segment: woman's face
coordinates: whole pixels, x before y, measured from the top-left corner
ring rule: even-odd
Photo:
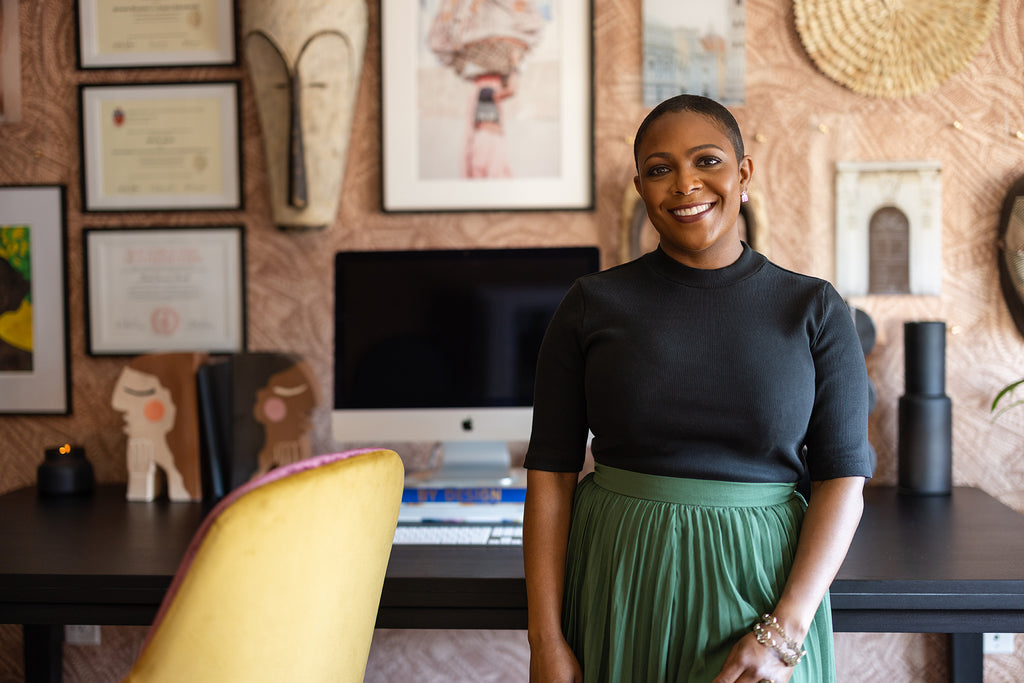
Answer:
[[[634,179],[635,186],[645,204],[649,218],[659,234],[661,249],[677,261],[692,267],[707,269],[724,267],[734,262],[742,251],[737,225],[742,193],[746,188],[752,172],[752,160],[746,156],[737,162],[735,151],[728,137],[715,120],[694,112],[666,113],[651,124],[639,145],[638,174]]]
[[[311,429],[311,412],[318,402],[311,376],[304,372],[308,367],[303,362],[271,376],[265,386],[257,392],[253,419],[267,426],[276,425],[278,437],[283,432],[292,435],[295,440]]]
[[[113,390],[111,404],[114,409],[123,413],[125,424],[125,433],[132,438],[156,438],[170,431],[174,424],[176,411],[170,391],[164,387],[156,376],[126,366],[122,371]]]

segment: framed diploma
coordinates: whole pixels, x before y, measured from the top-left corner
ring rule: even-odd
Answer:
[[[522,210],[593,210],[594,203],[592,73],[592,2],[585,0],[550,2],[454,3],[441,0],[422,0],[417,3],[381,2],[382,207],[387,212]]]
[[[70,412],[69,358],[66,305],[66,259],[65,188],[61,186],[0,186],[0,414],[66,414]]]
[[[240,226],[225,227],[167,228],[95,228],[83,230],[86,295],[86,330],[87,352],[91,355],[131,355],[156,352],[185,351],[203,351],[213,353],[233,353],[245,350],[244,232]]]
[[[239,124],[239,87],[237,81],[219,82],[130,85],[80,85],[81,127],[83,162],[83,211],[240,209],[242,205]]]
[[[235,2],[230,0],[78,0],[78,36],[79,64],[82,69],[204,65],[232,65],[237,63],[237,51],[235,39]]]

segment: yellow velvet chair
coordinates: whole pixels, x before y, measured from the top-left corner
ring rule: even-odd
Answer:
[[[309,458],[274,470],[230,493],[209,513],[190,545],[126,682],[223,683],[358,681],[363,680],[383,583],[397,521],[404,476],[401,458],[387,449],[362,449]]]

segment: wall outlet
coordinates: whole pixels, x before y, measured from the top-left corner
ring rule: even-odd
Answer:
[[[983,653],[988,654],[1012,654],[1014,650],[1014,633],[983,633]]]
[[[99,645],[101,642],[100,629],[100,625],[65,625],[64,630],[64,634],[65,642],[72,645]]]

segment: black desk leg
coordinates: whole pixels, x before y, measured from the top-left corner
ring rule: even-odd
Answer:
[[[950,675],[949,680],[953,683],[983,683],[983,634],[979,633],[950,633],[949,662]]]
[[[24,624],[23,629],[25,677],[26,683],[60,683],[62,678],[63,625],[46,625]]]

